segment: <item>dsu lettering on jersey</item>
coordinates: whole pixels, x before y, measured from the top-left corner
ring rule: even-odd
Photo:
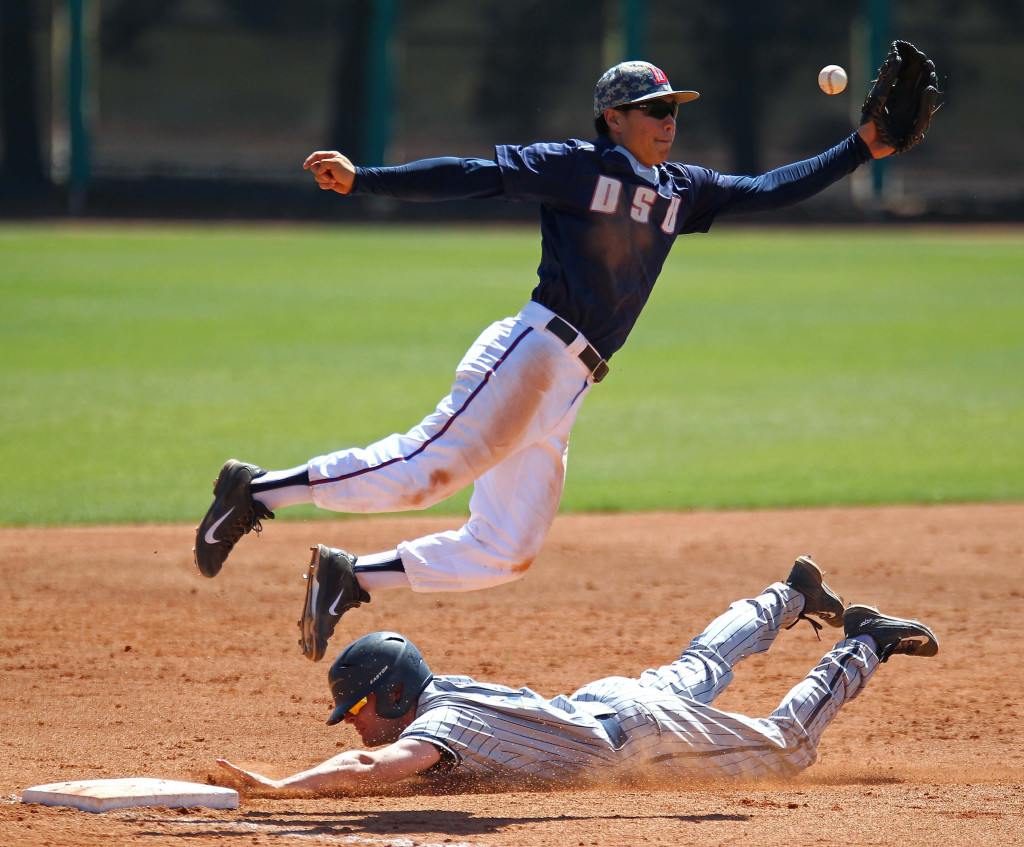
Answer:
[[[590,205],[590,210],[601,214],[615,214],[618,208],[624,185],[621,180],[601,174],[597,181]],[[635,186],[630,206],[630,218],[639,223],[648,223],[655,202],[659,196],[656,190],[647,186]],[[664,218],[659,228],[666,234],[674,234],[681,199],[677,196],[673,196],[670,201]]]

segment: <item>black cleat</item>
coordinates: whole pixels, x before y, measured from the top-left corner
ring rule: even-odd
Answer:
[[[305,656],[313,661],[320,661],[324,656],[328,641],[333,634],[337,622],[346,611],[370,601],[370,595],[360,587],[354,571],[356,557],[342,550],[320,545],[311,548],[312,554],[308,573],[304,575],[307,585],[302,618],[297,622],[301,632],[299,643]]]
[[[803,595],[805,604],[797,620],[805,619],[814,627],[816,635],[822,625],[808,616],[813,616],[829,626],[838,627],[842,625],[844,609],[842,599],[823,582],[823,572],[808,554],[797,559],[786,581],[787,585]]]
[[[877,644],[876,652],[881,662],[886,662],[890,656],[897,653],[927,657],[935,656],[938,651],[938,641],[929,628],[915,620],[900,619],[882,614],[876,608],[862,605],[848,607],[844,613],[843,622],[846,636],[870,635]]]
[[[258,533],[262,530],[261,519],[274,519],[274,514],[251,496],[250,485],[252,480],[266,473],[260,467],[229,459],[222,468],[213,488],[214,501],[196,531],[195,546],[193,550],[196,566],[203,576],[211,578],[218,574],[224,562],[239,539],[254,529]]]

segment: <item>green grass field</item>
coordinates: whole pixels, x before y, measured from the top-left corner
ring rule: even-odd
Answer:
[[[272,468],[292,467],[319,453],[366,443],[416,424],[447,391],[456,363],[484,325],[517,311],[532,290],[539,248],[533,228],[97,225],[8,225],[0,227],[1,339],[0,524],[196,521],[209,503],[211,482],[223,460],[233,455]],[[1012,500],[1024,497],[1024,230],[1019,229],[723,229],[681,239],[629,343],[613,360],[611,374],[589,397],[573,435],[565,510],[633,510]],[[462,511],[468,497],[460,494],[438,509]],[[296,508],[289,518],[324,514]]]

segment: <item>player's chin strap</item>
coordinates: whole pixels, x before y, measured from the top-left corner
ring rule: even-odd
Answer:
[[[793,622],[788,626],[784,628],[787,630],[794,628],[801,620],[807,621],[812,627],[814,629],[817,640],[821,640],[819,632],[823,629],[823,625],[801,612]]]

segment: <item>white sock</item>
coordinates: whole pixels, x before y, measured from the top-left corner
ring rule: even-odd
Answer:
[[[259,477],[253,483],[252,497],[274,512],[279,508],[309,503],[313,502],[310,486],[304,483],[300,483],[278,487],[264,488],[265,485],[280,482],[284,482],[307,474],[307,465],[302,465],[292,469],[280,471],[270,471]]]
[[[280,508],[313,502],[310,488],[306,486],[290,486],[285,488],[271,489],[264,491],[254,491],[252,497],[274,512]]]
[[[405,571],[359,571],[357,568],[356,573],[357,579],[361,587],[372,595],[375,591],[387,589],[399,588],[412,589]]]
[[[372,595],[375,590],[402,588],[410,589],[411,585],[405,572],[399,569],[395,563],[401,561],[397,550],[392,550],[387,552],[358,556],[354,569],[358,581],[361,587]]]

